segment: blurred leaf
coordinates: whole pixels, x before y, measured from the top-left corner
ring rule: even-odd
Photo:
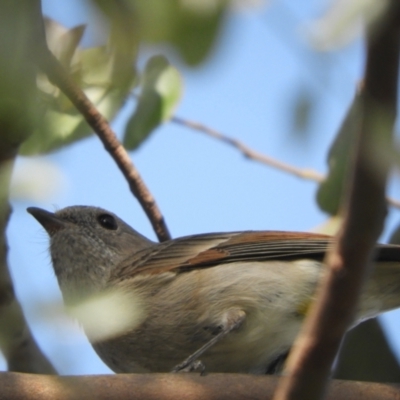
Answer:
[[[173,113],[181,96],[182,88],[182,80],[179,71],[169,63],[165,57],[161,56],[155,56],[150,59],[146,66],[143,77],[143,87],[134,113],[127,124],[124,139],[124,145],[127,149],[132,150],[138,147],[142,141],[146,139],[153,130],[163,122],[169,119]]]
[[[329,152],[328,157],[329,172],[327,177],[321,184],[317,192],[317,201],[320,208],[324,211],[332,215],[338,214],[341,199],[343,194],[346,175],[353,152],[355,139],[357,131],[360,127],[361,99],[361,95],[357,94],[349,111]]]
[[[335,216],[331,217],[322,224],[315,227],[311,229],[311,232],[320,233],[329,235],[334,236],[339,230],[341,226],[343,219],[342,217],[338,216]]]
[[[145,318],[145,313],[142,301],[140,295],[131,290],[117,289],[113,289],[98,294],[78,304],[68,307],[68,312],[82,324],[86,334],[90,339],[90,341],[97,341],[109,339],[113,337],[118,336],[137,327]]]
[[[340,353],[334,377],[336,379],[376,382],[400,382],[400,366],[391,348],[379,323],[375,318],[364,322],[346,334]]]
[[[312,99],[308,96],[301,96],[296,103],[295,112],[295,126],[297,131],[301,132],[305,132],[309,126],[310,122],[310,116],[312,108]]]
[[[21,164],[21,160],[16,166],[13,173],[10,190],[10,197],[14,200],[33,200],[39,202],[49,200],[47,199],[60,191],[65,186],[65,178],[61,171],[54,164],[41,160],[27,160]]]
[[[395,354],[392,349],[378,320],[376,318],[365,321],[346,334],[339,356],[335,373],[335,379],[342,379],[362,381],[385,382],[400,382],[400,366]],[[400,227],[391,236],[389,243],[394,244],[400,244]]]
[[[400,226],[398,226],[395,230],[390,237],[389,243],[394,244],[400,245]]]
[[[74,54],[83,36],[85,29],[85,25],[79,25],[69,30],[57,22],[48,18],[44,18],[46,35],[46,40],[49,48],[64,67],[69,68]]]
[[[116,82],[124,81],[126,75],[129,77],[132,64],[136,57],[139,46],[139,41],[138,24],[135,17],[134,11],[130,4],[130,1],[120,0],[108,1],[110,0],[98,0],[94,2],[108,18],[110,23],[109,45],[115,49],[115,61],[113,78]]]
[[[163,43],[167,42],[175,46],[188,64],[195,65],[203,61],[210,51],[216,39],[225,12],[230,2],[229,0],[145,0],[120,0],[111,2],[106,0],[92,0],[109,18],[113,24],[118,24],[122,20],[121,15],[125,16],[123,20],[123,25],[137,27],[140,40],[155,43]]]
[[[291,102],[291,115],[293,115],[293,132],[294,132],[302,136],[308,132],[310,125],[314,108],[315,101],[312,94],[309,89],[303,87],[296,90],[294,98]]]
[[[37,106],[37,92],[35,84],[36,65],[32,61],[32,55],[35,51],[37,44],[35,40],[37,32],[36,16],[35,12],[36,2],[22,1],[0,1],[0,8],[0,100],[0,133],[1,137],[0,158],[4,161],[11,158],[20,144],[30,135],[36,122]]]
[[[389,3],[387,0],[354,0],[350,1],[346,0],[335,0],[329,10],[317,21],[313,23],[311,41],[315,47],[321,50],[330,50],[339,46],[343,46],[360,35],[363,31],[366,22],[368,24],[374,23],[385,10]]]
[[[84,49],[77,48],[77,41],[83,33],[82,29],[74,28],[69,31],[54,22],[47,22],[46,26],[51,28],[46,34],[56,55],[62,58],[64,64],[75,81],[82,89],[95,106],[104,117],[111,120],[121,108],[135,83],[136,74],[133,64],[133,60],[128,64],[122,67],[119,63],[120,59],[117,52],[111,46],[106,46]],[[26,155],[45,153],[56,149],[92,134],[92,130],[67,97],[42,74],[39,74],[37,80],[38,87],[41,93],[40,104],[41,113],[39,126],[22,146],[20,150],[21,154]]]
[[[260,11],[265,10],[267,4],[269,6],[272,1],[270,0],[231,0],[231,5],[232,9],[239,11],[244,11],[251,10]]]
[[[400,245],[400,224],[393,232],[390,237],[389,242],[391,244]]]

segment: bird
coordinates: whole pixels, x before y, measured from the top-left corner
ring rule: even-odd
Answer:
[[[275,373],[279,370],[298,333],[309,308],[314,300],[317,283],[327,270],[323,257],[334,241],[332,237],[318,233],[274,231],[249,231],[197,234],[157,243],[146,238],[112,212],[93,206],[70,206],[53,213],[36,207],[30,207],[26,210],[42,225],[49,235],[52,264],[67,308],[73,309],[96,299],[115,299],[108,304],[100,302],[100,309],[88,309],[81,322],[91,344],[102,360],[116,373],[145,372],[174,372],[198,370],[210,372],[234,372],[260,374]],[[383,312],[400,307],[400,245],[378,244],[374,256],[374,267],[364,286],[352,327]],[[101,334],[102,328],[91,329],[84,324],[89,314],[91,320],[98,318],[107,329],[119,315],[122,322],[117,329]],[[111,307],[111,312],[102,315],[106,307]]]

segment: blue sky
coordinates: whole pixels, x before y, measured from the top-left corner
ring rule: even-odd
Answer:
[[[360,40],[332,53],[313,53],[302,33],[309,23],[323,12],[327,1],[299,0],[295,2],[276,0],[267,6],[231,13],[228,17],[212,54],[204,64],[193,69],[186,67],[175,53],[161,47],[142,49],[139,67],[153,54],[163,53],[180,69],[185,83],[184,96],[176,112],[178,116],[203,123],[240,140],[257,150],[296,166],[326,172],[326,154],[354,93],[355,88],[362,75],[364,51]],[[132,158],[159,204],[173,237],[202,232],[248,230],[308,230],[324,222],[328,217],[319,210],[315,202],[316,185],[246,159],[233,149],[202,134],[169,122],[160,128],[136,151],[131,153]],[[24,209],[33,205],[52,210],[72,205],[96,205],[113,211],[146,236],[155,239],[151,226],[118,170],[95,136],[42,158],[57,167],[64,177],[65,186],[42,201],[26,200],[13,202],[14,211],[8,232],[10,245],[10,263],[17,292],[35,336],[42,348],[62,374],[106,373],[110,370],[99,360],[76,323],[58,313],[62,300],[51,266],[46,235],[36,221]],[[68,27],[88,21],[87,9],[82,1],[44,0],[43,5],[45,14]],[[310,123],[305,133],[293,132],[293,111],[296,100],[303,93],[314,99]],[[382,320],[393,344],[400,355],[400,342],[394,339],[400,328],[400,311],[385,314]],[[112,124],[119,135],[134,105],[132,99]],[[391,210],[383,240],[398,223],[399,211]],[[399,183],[391,182],[390,195],[400,198]],[[89,33],[85,39],[86,46],[99,40],[89,27]],[[20,159],[17,168],[29,165],[30,159]]]

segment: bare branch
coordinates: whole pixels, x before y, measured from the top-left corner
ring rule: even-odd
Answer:
[[[201,123],[176,116],[172,116],[171,121],[178,124],[197,131],[202,132],[218,140],[231,146],[243,154],[247,158],[279,170],[293,175],[299,178],[313,181],[319,183],[323,182],[327,176],[310,168],[300,168],[281,161],[266,155],[251,148],[243,142],[222,133]],[[390,206],[400,209],[400,201],[387,196],[387,201]]]
[[[170,119],[174,122],[192,129],[202,132],[235,148],[242,153],[245,157],[283,171],[301,178],[318,182],[322,182],[324,179],[324,175],[311,169],[301,169],[268,156],[252,149],[241,141],[230,137],[218,131],[200,123],[174,116]]]
[[[74,81],[68,73],[49,50],[45,41],[44,35],[41,36],[41,50],[40,55],[37,59],[39,66],[48,77],[53,84],[60,88],[62,92],[66,95],[83,116],[102,142],[105,148],[114,160],[127,181],[132,193],[138,200],[150,221],[157,236],[160,241],[165,241],[171,239],[166,223],[156,202],[129,156],[126,150],[120,142],[111,128],[107,120],[103,117],[81,89]]]
[[[102,400],[116,399],[123,400],[175,400],[179,399],[190,400],[267,400],[271,399],[278,380],[278,377],[234,374],[210,374],[203,376],[194,373],[180,374],[127,374],[63,377],[10,373],[0,373],[0,383],[2,398],[9,400],[87,400],[91,399]],[[328,400],[393,400],[398,399],[400,385],[391,385],[372,383],[345,381],[333,381],[327,397]]]
[[[349,186],[348,195],[343,204],[344,221],[336,243],[326,257],[327,271],[320,285],[316,300],[289,357],[286,372],[288,376],[283,378],[274,397],[275,400],[302,399],[313,400],[322,398],[326,390],[333,362],[344,334],[353,320],[358,299],[370,262],[375,243],[382,229],[386,211],[384,194],[389,166],[387,160],[382,160],[378,168],[370,162],[378,144],[390,150],[391,140],[397,107],[397,92],[400,42],[400,5],[397,0],[392,0],[378,33],[373,36],[369,32],[368,39],[367,60],[362,108],[361,123],[352,170],[349,176]]]

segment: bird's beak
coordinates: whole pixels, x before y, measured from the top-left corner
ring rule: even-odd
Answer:
[[[30,207],[26,209],[44,228],[50,236],[52,236],[59,231],[65,228],[68,222],[62,220],[53,213],[47,211],[43,209],[35,207]]]

